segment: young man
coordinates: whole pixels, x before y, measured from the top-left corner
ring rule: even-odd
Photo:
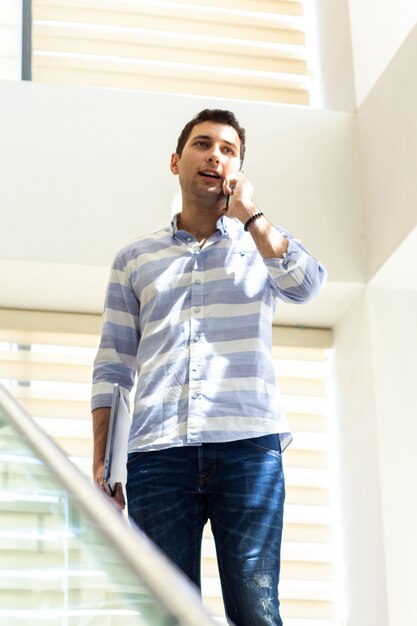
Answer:
[[[170,165],[172,173],[179,177],[182,194],[182,210],[167,229],[138,239],[121,250],[115,258],[108,288],[101,343],[95,363],[93,381],[94,479],[102,488],[103,462],[113,384],[118,382],[127,397],[138,376],[129,446],[127,492],[129,515],[198,586],[200,582],[200,553],[203,528],[209,518],[214,534],[226,614],[238,626],[280,626],[278,586],[285,484],[280,454],[292,439],[277,395],[271,355],[272,318],[277,298],[301,304],[318,293],[325,278],[325,269],[288,233],[279,227],[273,227],[253,201],[253,186],[241,170],[245,148],[245,132],[230,111],[203,110],[184,127]],[[119,491],[115,498],[122,505]]]

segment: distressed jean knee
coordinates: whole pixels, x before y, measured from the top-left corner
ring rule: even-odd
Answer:
[[[246,615],[251,615],[251,623],[255,626],[281,626],[282,622],[279,613],[278,588],[277,576],[270,564],[266,563],[262,563],[263,567],[259,569],[260,563],[254,563],[255,559],[248,559],[246,563],[244,578],[245,598],[244,604],[246,604]]]
[[[245,587],[250,593],[253,603],[257,602],[262,615],[265,620],[269,620],[272,625],[273,623],[273,603],[274,599],[273,586],[273,578],[271,573],[267,572],[254,572],[250,578],[245,579]]]

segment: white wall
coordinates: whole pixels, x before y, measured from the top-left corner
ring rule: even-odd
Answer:
[[[346,604],[345,615],[347,626],[400,626],[417,623],[417,608],[412,600],[415,592],[415,557],[417,553],[417,492],[416,488],[417,464],[416,446],[417,436],[416,356],[417,352],[417,283],[412,290],[367,286],[334,329],[334,347],[335,401],[338,424],[339,480],[341,491],[341,534],[344,548],[343,563],[345,576],[343,588]]]
[[[320,82],[321,93],[318,99],[321,103],[321,107],[326,109],[352,111],[359,107],[370,93],[417,23],[417,4],[415,0],[346,0],[309,0],[305,8],[308,19],[312,19],[314,27],[311,42],[313,49],[319,43],[317,54],[318,67],[313,66],[314,78]]]
[[[416,26],[359,109],[357,115],[359,150],[361,165],[362,199],[364,210],[364,226],[365,230],[367,277],[371,278],[393,253],[417,224],[417,188],[415,174],[417,151],[417,73],[416,69],[417,49],[417,26]]]
[[[362,0],[349,0],[350,22],[352,41],[356,96],[358,107],[374,86],[417,22],[417,2],[413,0]]]
[[[412,290],[369,288],[369,303],[373,382],[375,392],[375,406],[378,436],[377,440],[380,472],[381,505],[385,553],[389,626],[417,625],[417,606],[414,600],[416,586],[417,524],[417,491],[416,487],[417,465],[417,397],[416,393],[417,323],[417,283]]]
[[[385,553],[384,549],[381,495],[381,484],[378,449],[378,434],[374,394],[378,394],[378,389],[374,388],[372,368],[373,364],[367,292],[366,287],[334,329],[334,352],[335,404],[337,419],[339,458],[339,483],[341,491],[340,532],[343,548],[342,568],[344,573],[343,592],[345,603],[343,615],[348,626],[393,626],[388,618],[385,572]]]
[[[415,168],[417,149],[417,77],[415,69],[417,54],[417,27],[415,25],[360,106],[357,114],[367,266],[371,359],[381,498],[381,509],[389,626],[417,623],[417,609],[413,600],[415,589],[415,556],[417,552],[417,493],[415,483],[417,472],[417,457],[415,449],[417,434],[416,366],[417,342],[417,199]],[[404,11],[404,16],[417,18],[417,5],[413,2],[413,11]],[[405,26],[405,21],[394,21],[392,32],[400,22]],[[385,50],[393,40],[388,37]],[[400,13],[400,2],[394,9]]]
[[[417,3],[413,0],[348,0],[349,10],[357,110],[356,114],[365,246],[367,287],[335,326],[335,367],[337,420],[339,429],[341,502],[346,572],[344,588],[347,626],[401,626],[417,623],[417,611],[414,605],[417,510],[415,479],[417,472],[417,417],[415,356],[417,352],[417,190],[416,182],[417,111]],[[343,25],[336,19],[333,33],[329,14],[341,14],[346,8],[346,1],[329,8],[326,0],[316,0],[316,5],[327,13],[318,20],[326,46],[334,45],[331,57],[322,54],[325,106],[349,107],[349,101],[336,76],[346,74],[349,55]]]

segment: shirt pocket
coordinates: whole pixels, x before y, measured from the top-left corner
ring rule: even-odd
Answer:
[[[242,250],[233,251],[228,257],[225,264],[225,271],[229,278],[233,279],[234,284],[242,289],[247,295],[251,297],[263,290],[267,276],[267,271],[259,252],[251,250],[240,249]]]

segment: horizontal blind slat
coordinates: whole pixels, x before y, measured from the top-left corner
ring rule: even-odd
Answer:
[[[216,7],[224,9],[236,9],[244,11],[256,11],[264,13],[299,16],[303,16],[303,4],[301,0],[193,0],[192,5]],[[170,3],[174,5],[178,4],[178,0],[165,0],[166,3]]]
[[[321,506],[330,506],[329,490],[327,488],[292,486],[288,486],[286,490],[286,504]]]
[[[207,80],[207,76],[202,77],[198,72],[194,73],[197,78],[192,78],[188,72],[180,79],[167,73],[164,77],[150,73],[145,75],[121,71],[119,67],[112,72],[101,72],[97,66],[93,68],[74,69],[70,67],[61,67],[54,71],[47,66],[43,67],[38,66],[33,69],[33,77],[35,81],[43,82],[66,83],[123,89],[128,89],[166,93],[180,93],[205,97],[218,97],[220,90],[223,98],[235,98],[303,105],[308,104],[308,92],[304,90],[293,89],[276,84],[260,85],[253,81],[253,85],[247,85],[246,80],[239,83],[235,80],[233,84],[229,81],[219,81],[219,75],[210,75],[211,81]]]
[[[304,396],[324,397],[325,393],[325,384],[323,380],[310,378],[290,378],[284,375],[285,376],[279,376],[279,388],[282,395],[295,396],[301,397]]]
[[[68,333],[64,329],[60,332],[54,332],[38,330],[31,331],[18,329],[14,330],[9,328],[3,328],[1,332],[1,341],[18,344],[24,344],[29,345],[33,343],[49,345],[53,346],[60,345],[69,347],[74,346],[79,346],[97,348],[97,335]]]
[[[167,80],[174,71],[174,80],[193,81],[218,81],[239,86],[247,85],[254,88],[257,83],[260,88],[300,91],[304,90],[305,80],[301,77],[296,77],[289,74],[232,68],[200,65],[193,65],[189,63],[176,63],[172,61],[161,63],[152,59],[137,59],[110,57],[106,58],[95,55],[87,55],[60,53],[56,52],[50,53],[34,52],[33,56],[36,60],[34,71],[39,72],[42,68],[51,70],[55,67],[58,72],[65,68],[74,72],[89,71],[100,71],[104,75],[114,72],[118,72],[144,79],[144,77],[155,78],[155,69],[157,70],[160,78]]]
[[[47,418],[55,418],[59,416],[65,419],[74,419],[91,421],[90,406],[89,399],[80,400],[57,398],[33,398],[28,397],[24,398],[18,396],[13,388],[12,392],[19,400],[24,408],[32,417]]]
[[[316,525],[300,524],[289,523],[285,520],[283,534],[283,542],[314,542],[324,544],[330,543],[332,538],[331,529],[325,526]],[[288,578],[290,576],[284,571],[285,575],[284,578]]]
[[[58,6],[51,7],[46,11],[41,11],[35,7],[33,17],[33,26],[35,35],[38,21],[60,22],[120,26],[128,26],[132,28],[142,28],[179,33],[209,35],[217,37],[226,37],[236,39],[244,39],[275,43],[283,43],[295,45],[304,45],[304,33],[301,27],[287,19],[281,19],[271,20],[270,16],[254,13],[249,17],[231,13],[218,14],[211,12],[206,13],[195,11],[196,7],[187,8],[182,11],[177,9],[171,12],[165,11],[150,11],[146,12],[132,11],[128,14],[123,14],[119,9],[111,11],[89,9],[88,5],[79,9],[62,9]]]
[[[292,542],[284,543],[282,547],[282,557],[286,562],[295,561],[313,563],[321,563],[332,564],[333,560],[333,554],[330,545],[322,545],[316,542],[312,543],[306,542]]]
[[[294,361],[313,362],[316,364],[322,363],[326,360],[325,352],[322,346],[320,346],[323,336],[321,333],[314,335],[317,341],[317,345],[313,346],[314,347],[298,345],[298,342],[303,342],[304,337],[302,333],[294,335],[291,331],[290,334],[295,341],[291,344],[278,344],[273,338],[272,355],[274,360],[289,362]],[[287,328],[273,327],[273,337],[282,335],[280,333],[286,333]],[[325,330],[324,335],[324,340],[327,341],[330,335]]]
[[[63,383],[59,385],[50,384],[48,388],[45,384],[43,387],[33,386],[20,386],[8,385],[11,392],[22,405],[25,399],[56,401],[82,401],[87,402],[90,400],[91,390],[90,385],[74,384]]]
[[[0,379],[13,379],[20,382],[43,381],[59,382],[63,380],[67,382],[79,383],[83,383],[87,384],[91,383],[91,363],[79,363],[67,364],[60,362],[52,362],[48,363],[26,359],[19,362],[11,360],[5,361],[0,361]]]
[[[136,59],[153,59],[162,63],[170,61],[181,63],[192,61],[194,65],[223,66],[225,57],[229,66],[233,68],[305,75],[307,71],[307,65],[301,51],[297,51],[291,46],[269,47],[257,45],[251,42],[196,36],[197,35],[178,37],[174,32],[142,31],[134,33],[101,32],[91,28],[89,33],[80,29],[64,27],[47,27],[40,24],[35,30],[33,39],[35,50],[45,52],[59,52],[100,56],[105,57],[122,57]]]
[[[16,343],[25,343],[24,337],[28,338],[27,343],[51,343],[59,345],[97,346],[97,337],[101,330],[102,319],[100,315],[94,314],[70,313],[0,308],[0,328],[2,337],[13,337]]]
[[[288,468],[294,467],[296,468],[327,469],[329,464],[327,451],[322,451],[299,449],[295,448],[291,445],[285,452],[285,466]]]
[[[285,569],[288,578],[292,580],[300,580],[325,581],[332,582],[334,578],[334,568],[331,564],[323,563],[314,563],[295,561],[287,561],[283,560],[283,566]]]
[[[307,413],[302,413],[292,412],[287,409],[286,412],[289,418],[293,431],[316,432],[320,432],[325,433],[327,430],[327,419],[325,415],[317,414],[319,415],[311,415]]]
[[[328,488],[329,484],[328,472],[324,469],[302,468],[287,467],[285,473],[287,486],[322,488]]]
[[[332,620],[335,618],[334,611],[334,606],[332,602],[305,600],[300,600],[300,598],[288,599],[284,594],[280,601],[280,606],[282,614],[286,616],[286,626],[288,625],[289,618],[294,618],[308,620],[307,622],[304,622],[303,626],[309,625],[310,620],[321,619],[321,620],[326,619]]]
[[[126,17],[152,15],[163,17],[181,15],[203,22],[218,19],[239,21],[243,22],[249,18],[263,22],[267,21],[285,23],[301,29],[302,21],[302,8],[299,3],[261,2],[246,0],[241,1],[237,0],[209,0],[211,2],[179,0],[62,0],[32,0],[32,12],[35,20],[51,16],[65,15],[67,21],[85,21],[85,16],[91,14],[104,16],[110,14],[116,18],[117,14],[126,21]],[[68,20],[68,15],[72,15],[76,19]]]

